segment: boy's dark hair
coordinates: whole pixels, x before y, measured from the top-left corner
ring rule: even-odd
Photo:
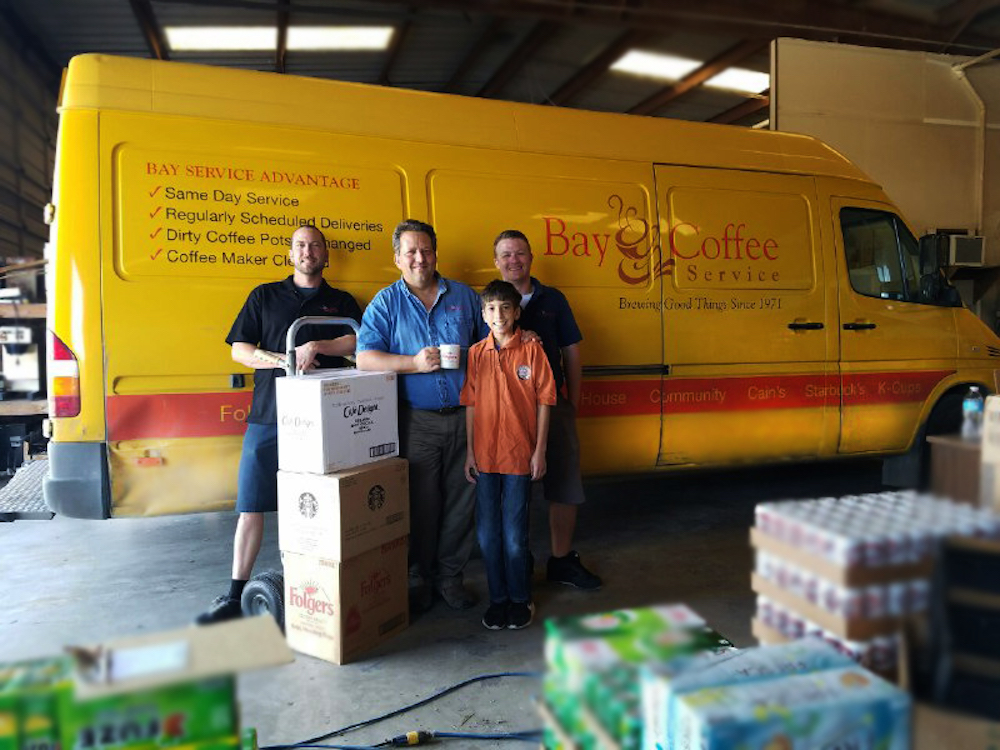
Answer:
[[[490,282],[483,290],[480,297],[483,308],[488,302],[499,301],[506,301],[517,307],[520,307],[521,295],[511,283],[498,279]]]

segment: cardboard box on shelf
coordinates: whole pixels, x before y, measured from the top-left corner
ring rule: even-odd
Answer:
[[[338,664],[352,660],[406,628],[408,624],[407,553],[408,537],[401,537],[348,560],[337,561],[282,551],[284,578],[285,627],[288,644],[296,651]]]
[[[408,463],[405,459],[394,458],[337,473],[324,475],[278,471],[278,510],[279,548],[284,551],[339,561],[351,558],[409,533],[409,502]]]
[[[397,400],[397,380],[394,372],[364,372],[352,369],[321,371],[298,376],[276,379],[276,392],[278,427],[278,465],[284,471],[323,474],[340,471],[398,455]]]
[[[981,463],[978,487],[979,491],[978,501],[980,506],[1000,512],[1000,396],[989,396],[986,400],[983,417],[981,448]]]

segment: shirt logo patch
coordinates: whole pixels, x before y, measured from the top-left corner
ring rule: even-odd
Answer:
[[[337,307],[325,306],[320,307],[320,311],[326,313],[337,313],[338,311]]]
[[[526,365],[520,365],[517,370],[517,375],[519,379],[524,380],[528,380],[531,376],[531,372],[530,368]]]

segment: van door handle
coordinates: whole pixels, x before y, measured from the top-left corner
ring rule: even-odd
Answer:
[[[794,331],[797,330],[820,330],[824,328],[824,323],[820,322],[793,322],[788,324],[788,328]]]
[[[852,323],[846,323],[842,326],[844,330],[858,331],[859,330],[869,330],[877,328],[877,324],[870,322],[856,322]]]

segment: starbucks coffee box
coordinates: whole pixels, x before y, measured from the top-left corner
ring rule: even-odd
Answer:
[[[349,559],[409,533],[409,507],[408,464],[405,459],[392,458],[341,472],[323,475],[278,471],[278,510],[279,548],[283,551],[338,561]]]

